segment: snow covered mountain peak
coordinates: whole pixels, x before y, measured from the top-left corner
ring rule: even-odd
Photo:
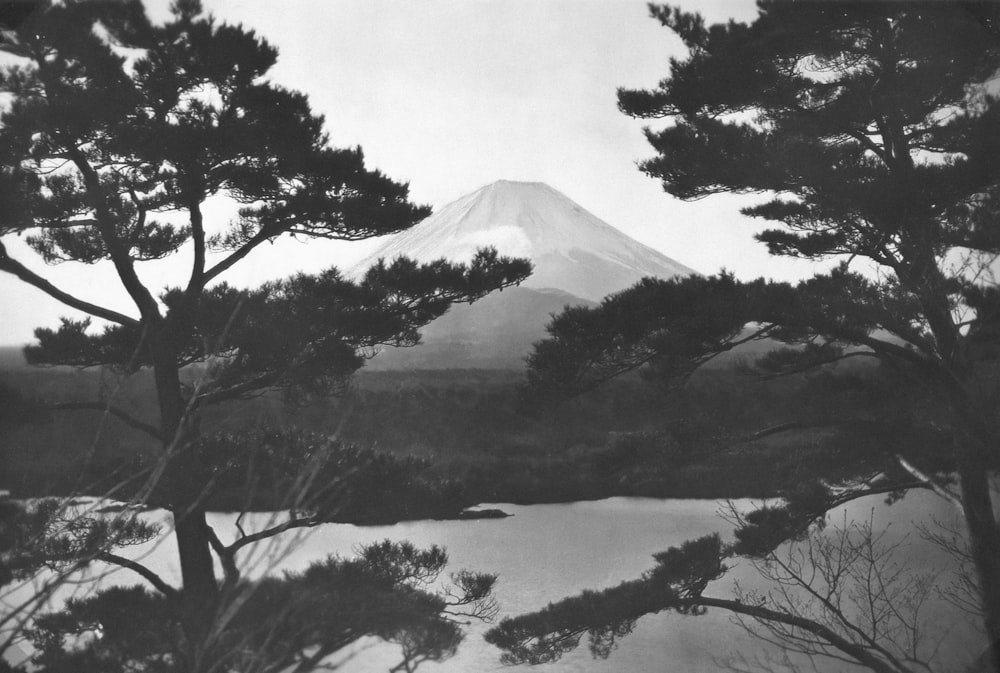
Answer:
[[[587,211],[560,192],[543,183],[501,180],[485,186],[445,206],[411,229],[391,237],[371,255],[352,269],[358,275],[380,258],[391,259],[404,255],[423,261],[446,258],[456,261],[467,261],[479,247],[494,246],[501,254],[530,258],[535,266],[534,274],[522,285],[537,288],[555,288],[595,302],[609,293],[625,288],[645,276],[669,277],[693,274],[692,270],[631,238]]]

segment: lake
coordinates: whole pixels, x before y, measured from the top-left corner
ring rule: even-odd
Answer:
[[[652,554],[714,531],[730,538],[731,526],[719,516],[720,503],[715,501],[614,498],[599,501],[524,506],[486,503],[514,515],[507,518],[464,521],[421,521],[378,527],[331,524],[286,534],[279,544],[262,544],[247,549],[239,561],[254,574],[278,570],[297,570],[331,553],[349,555],[357,546],[384,539],[409,540],[419,546],[440,545],[448,549],[451,570],[468,569],[500,574],[496,592],[504,616],[530,611],[585,589],[600,589],[634,578],[653,565]],[[640,619],[635,630],[607,660],[593,660],[585,643],[558,662],[529,669],[537,672],[594,673],[616,671],[676,673],[722,670],[721,659],[738,651],[751,656],[767,649],[721,612],[711,611],[700,617],[660,614]],[[889,507],[878,497],[861,499],[829,514],[831,525],[848,520],[872,520],[876,530],[886,529],[886,542],[903,541],[906,565],[916,572],[949,567],[950,557],[920,537],[913,522],[937,519],[955,524],[959,513],[931,493],[916,492]],[[425,663],[419,670],[429,673],[528,670],[500,665],[498,651],[481,639],[486,626],[473,625],[455,657],[441,663]],[[959,613],[940,600],[934,600],[930,627],[951,628],[943,652],[951,661],[966,660],[979,651],[976,633],[960,624]],[[341,660],[345,672],[385,671],[399,661],[396,647],[364,640]],[[176,583],[179,572],[170,541],[130,551],[155,570]],[[706,594],[731,599],[734,580],[746,588],[766,588],[750,563],[740,561],[726,577],[710,587]],[[209,521],[224,539],[235,535],[234,514],[215,513]],[[279,515],[255,514],[243,517],[246,530],[261,529]],[[112,574],[110,581],[134,583],[135,576],[121,570]],[[755,505],[746,500],[734,503],[743,510]],[[820,670],[844,671],[843,664]]]

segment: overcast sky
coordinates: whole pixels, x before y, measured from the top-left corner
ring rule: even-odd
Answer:
[[[703,274],[725,267],[744,279],[763,275],[789,281],[813,272],[809,263],[770,258],[751,235],[764,226],[737,214],[745,199],[721,196],[684,204],[665,194],[657,182],[636,170],[636,162],[652,154],[642,135],[643,122],[624,117],[616,108],[616,87],[651,87],[667,74],[669,56],[683,53],[679,40],[650,17],[643,0],[422,0],[418,2],[366,0],[207,0],[204,5],[220,20],[252,27],[280,50],[273,80],[308,94],[315,110],[324,115],[334,145],[363,147],[369,164],[410,183],[413,200],[438,207],[498,179],[546,182],[615,227]],[[353,244],[289,242],[257,250],[226,279],[240,285],[332,265],[347,267],[373,248],[372,242]],[[81,317],[9,275],[0,275],[0,344],[27,343],[35,326],[55,326],[60,315]],[[5,239],[10,252],[73,293],[135,314],[110,269],[68,264],[53,268],[36,262],[18,241]],[[752,19],[754,2],[742,0],[699,0],[685,6],[701,11],[711,21]],[[155,263],[142,277],[152,285],[180,284],[188,258],[184,253],[172,261]],[[226,204],[215,204],[209,216],[224,224],[231,212]],[[167,0],[149,3],[153,18],[166,19]]]

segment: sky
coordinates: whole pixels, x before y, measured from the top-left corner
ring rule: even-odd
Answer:
[[[668,74],[668,58],[684,54],[680,40],[650,17],[644,0],[294,0],[204,0],[205,8],[220,21],[244,24],[276,46],[280,57],[270,79],[308,94],[315,111],[325,116],[331,143],[337,146],[362,146],[369,165],[410,184],[412,200],[438,208],[498,179],[547,183],[614,227],[706,275],[726,268],[745,280],[762,276],[791,281],[811,275],[817,267],[805,261],[772,258],[752,236],[766,225],[739,215],[739,208],[762,197],[717,196],[686,204],[664,193],[659,183],[637,170],[637,162],[653,154],[641,131],[647,123],[621,114],[616,107],[616,88],[651,88]],[[223,279],[240,286],[334,265],[345,269],[379,245],[377,241],[354,243],[286,241],[259,249]],[[59,316],[83,317],[11,276],[0,274],[0,346],[30,342],[35,326],[57,326]],[[80,297],[135,314],[110,267],[74,264],[46,267],[15,236],[4,239],[12,256]],[[684,8],[701,11],[708,21],[751,20],[756,12],[752,0],[679,0]],[[141,277],[154,288],[182,283],[190,261],[188,250],[168,260],[145,265]],[[208,221],[223,226],[234,213],[232,205],[218,200],[207,209]],[[167,19],[168,0],[147,2],[153,20]]]

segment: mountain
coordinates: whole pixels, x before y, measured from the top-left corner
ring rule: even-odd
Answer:
[[[468,261],[479,247],[494,246],[501,254],[531,258],[535,272],[519,287],[497,292],[473,304],[454,306],[447,314],[423,330],[423,344],[409,349],[387,349],[369,363],[371,369],[521,368],[532,343],[543,337],[545,324],[567,305],[591,305],[610,293],[627,288],[645,276],[670,277],[695,273],[691,269],[640,243],[591,214],[558,191],[542,183],[497,181],[449,204],[414,227],[391,238],[348,273],[356,277],[382,257],[388,261],[403,255],[425,262],[444,257],[456,261]]]
[[[490,295],[473,304],[458,304],[421,331],[421,345],[409,348],[387,348],[367,364],[366,368],[376,370],[423,369],[521,369],[533,343],[544,337],[544,328],[552,314],[559,313],[566,305],[593,305],[593,303],[560,290],[513,287]]]
[[[391,238],[355,267],[353,273],[360,273],[381,258],[388,260],[403,255],[422,261],[429,261],[443,257],[456,261],[467,261],[479,247],[495,246],[501,254],[530,258],[535,264],[534,274],[521,286],[531,288],[553,288],[596,302],[608,294],[628,287],[645,276],[670,277],[695,273],[691,269],[636,241],[590,213],[558,191],[542,183],[500,181],[486,186],[447,205],[414,227]]]

